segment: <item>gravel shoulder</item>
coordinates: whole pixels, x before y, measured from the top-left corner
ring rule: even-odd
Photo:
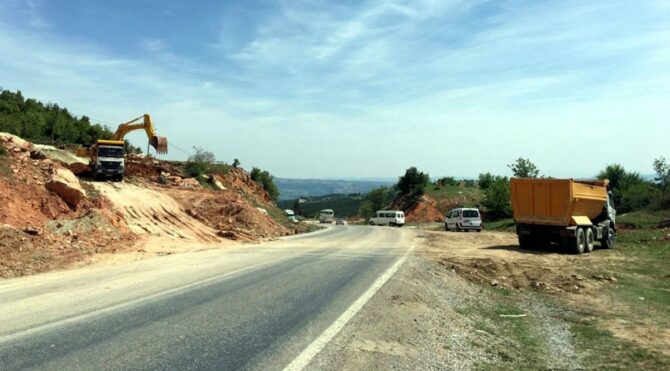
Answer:
[[[604,254],[578,257],[558,251],[520,251],[516,246],[516,235],[507,232],[449,233],[415,230],[419,242],[405,263],[371,300],[311,363],[309,369],[341,370],[434,369],[464,370],[469,369],[573,369],[599,367],[657,369],[668,365],[668,359],[659,348],[633,338],[621,338],[619,332],[611,331],[603,318],[618,318],[625,323],[624,307],[612,303],[612,297],[608,294],[617,282],[607,272],[588,275],[586,268],[620,261],[622,256]],[[661,328],[655,341],[663,343],[666,336]],[[645,331],[649,333],[656,331],[651,324]]]

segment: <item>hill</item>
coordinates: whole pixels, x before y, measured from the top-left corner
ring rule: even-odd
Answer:
[[[325,209],[333,209],[336,217],[349,218],[357,215],[361,205],[364,200],[364,195],[357,193],[351,194],[334,194],[322,196],[310,197],[306,197],[301,199],[300,207],[299,214],[308,217],[313,217],[318,216],[319,211]],[[295,209],[295,199],[291,200],[280,200],[277,205],[282,209]]]
[[[364,194],[375,188],[382,186],[389,186],[395,183],[393,180],[340,180],[318,179],[303,179],[275,178],[274,180],[280,192],[279,200],[288,200],[300,198],[322,196],[338,194],[340,195],[357,194],[357,193]]]

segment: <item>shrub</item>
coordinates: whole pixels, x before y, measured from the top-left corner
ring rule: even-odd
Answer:
[[[254,167],[250,173],[251,179],[260,184],[263,188],[268,193],[271,198],[276,201],[279,195],[279,191],[273,180],[273,176],[267,171],[263,171],[258,168]]]
[[[203,175],[207,172],[211,164],[215,161],[215,157],[212,152],[206,151],[199,147],[193,147],[196,153],[189,157],[184,169],[190,175],[196,177]]]
[[[232,167],[237,169],[241,164],[239,160],[240,159],[235,158],[233,162]]]
[[[366,195],[364,200],[360,207],[358,212],[361,217],[368,218],[372,217],[374,213],[378,210],[384,209],[386,205],[387,197],[389,192],[387,188],[383,187],[379,187],[371,191]]]
[[[483,201],[483,205],[486,209],[486,216],[491,220],[496,220],[511,217],[512,215],[512,211],[510,199],[510,183],[507,177],[496,176],[488,186],[485,191],[485,196]]]
[[[488,189],[491,184],[495,181],[495,177],[489,172],[483,174],[479,174],[478,181],[478,185],[480,189],[484,190]]]

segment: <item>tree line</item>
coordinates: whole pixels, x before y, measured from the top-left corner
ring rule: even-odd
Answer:
[[[7,132],[35,142],[58,144],[74,144],[89,145],[100,139],[110,139],[113,133],[107,128],[99,124],[93,124],[87,116],[78,117],[70,113],[66,108],[62,108],[56,103],[44,103],[32,98],[25,99],[20,90],[15,92],[0,89],[0,131]]]
[[[654,160],[652,167],[655,173],[655,177],[653,181],[646,179],[636,172],[627,170],[619,164],[610,164],[593,176],[594,179],[609,179],[609,189],[612,193],[615,206],[618,212],[622,213],[639,210],[653,210],[670,209],[670,165],[663,156]],[[393,187],[381,187],[368,193],[359,211],[361,217],[369,217],[377,210],[382,209],[390,204],[389,197],[399,194],[415,203],[424,193],[427,186],[431,183],[429,174],[420,171],[415,167],[409,167]],[[479,175],[477,180],[463,180],[466,186],[477,186],[483,193],[481,205],[486,216],[490,221],[512,217],[510,178],[506,176],[497,175],[487,172]],[[519,158],[507,166],[516,178],[552,178],[540,174],[540,170],[530,159]],[[460,184],[452,177],[441,177],[434,182],[436,187],[452,186]]]

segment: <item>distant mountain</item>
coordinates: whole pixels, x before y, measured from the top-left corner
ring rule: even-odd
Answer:
[[[311,197],[338,194],[364,194],[377,187],[393,185],[395,182],[391,180],[342,180],[320,179],[301,179],[275,178],[274,181],[280,192],[279,200],[284,200],[295,199],[301,197]]]

